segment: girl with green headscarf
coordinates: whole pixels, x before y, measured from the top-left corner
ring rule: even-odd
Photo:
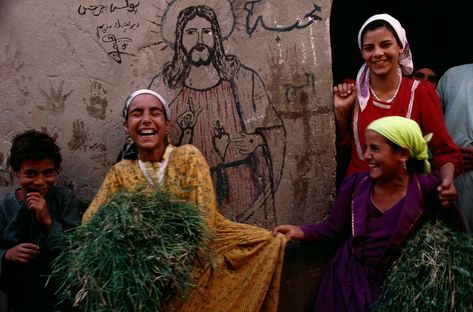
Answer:
[[[404,117],[391,116],[379,119],[369,124],[365,133],[366,144],[364,156],[370,172],[354,173],[344,180],[328,218],[319,223],[299,226],[289,225],[279,225],[272,232],[283,233],[287,239],[299,239],[307,241],[332,241],[339,246],[327,269],[322,275],[314,303],[316,311],[371,311],[379,296],[389,268],[406,239],[417,229],[423,221],[438,212],[456,227],[464,230],[464,226],[461,218],[455,209],[446,209],[441,207],[437,188],[441,180],[438,172],[430,173],[430,165],[428,161],[427,144],[432,135],[423,136],[417,123]]]
[[[428,148],[427,144],[433,136],[431,132],[424,137],[419,126],[414,120],[398,116],[390,116],[378,119],[372,122],[368,125],[366,130],[373,130],[384,137],[399,148],[408,149],[410,156],[409,160],[414,164],[413,171],[416,171],[415,166],[422,162],[422,172],[426,173],[430,173],[431,166],[428,160]]]

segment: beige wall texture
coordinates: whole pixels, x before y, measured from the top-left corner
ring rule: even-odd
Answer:
[[[115,161],[125,141],[121,113],[124,100],[133,90],[150,87],[163,94],[170,105],[175,122],[172,133],[173,143],[192,143],[200,148],[211,166],[222,212],[231,219],[270,228],[279,223],[301,224],[321,220],[326,214],[333,200],[335,173],[335,128],[332,104],[332,81],[329,24],[331,1],[327,0],[204,0],[200,1],[102,0],[37,1],[3,0],[0,4],[0,163],[0,191],[12,190],[16,182],[5,164],[12,137],[27,129],[41,129],[56,138],[64,158],[61,182],[71,186],[83,200],[88,201],[93,197],[107,171]],[[196,15],[189,7],[205,5]]]

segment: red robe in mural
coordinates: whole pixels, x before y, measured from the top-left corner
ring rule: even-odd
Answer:
[[[172,125],[171,136],[173,143],[180,145],[191,143],[199,148],[209,163],[221,211],[225,216],[236,221],[253,223],[266,227],[271,227],[277,223],[277,217],[274,205],[274,195],[279,184],[283,168],[285,149],[285,130],[281,119],[272,106],[260,77],[252,69],[242,66],[230,81],[220,80],[218,84],[204,90],[197,90],[185,86],[173,91],[164,85],[161,76],[157,76],[151,84],[150,88],[163,93],[170,104]],[[256,134],[261,137],[263,143],[250,153],[241,153],[234,140],[246,135]]]

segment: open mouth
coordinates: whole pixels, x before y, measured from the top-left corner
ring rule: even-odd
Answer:
[[[144,130],[139,130],[138,133],[140,136],[145,137],[154,136],[157,132],[156,130],[152,129],[142,129]]]

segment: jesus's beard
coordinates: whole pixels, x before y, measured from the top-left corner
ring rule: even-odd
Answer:
[[[214,53],[213,54],[213,49],[211,49],[207,46],[204,44],[196,44],[190,51],[186,53],[188,61],[189,61],[191,65],[198,67],[203,65],[206,66],[210,64]]]

